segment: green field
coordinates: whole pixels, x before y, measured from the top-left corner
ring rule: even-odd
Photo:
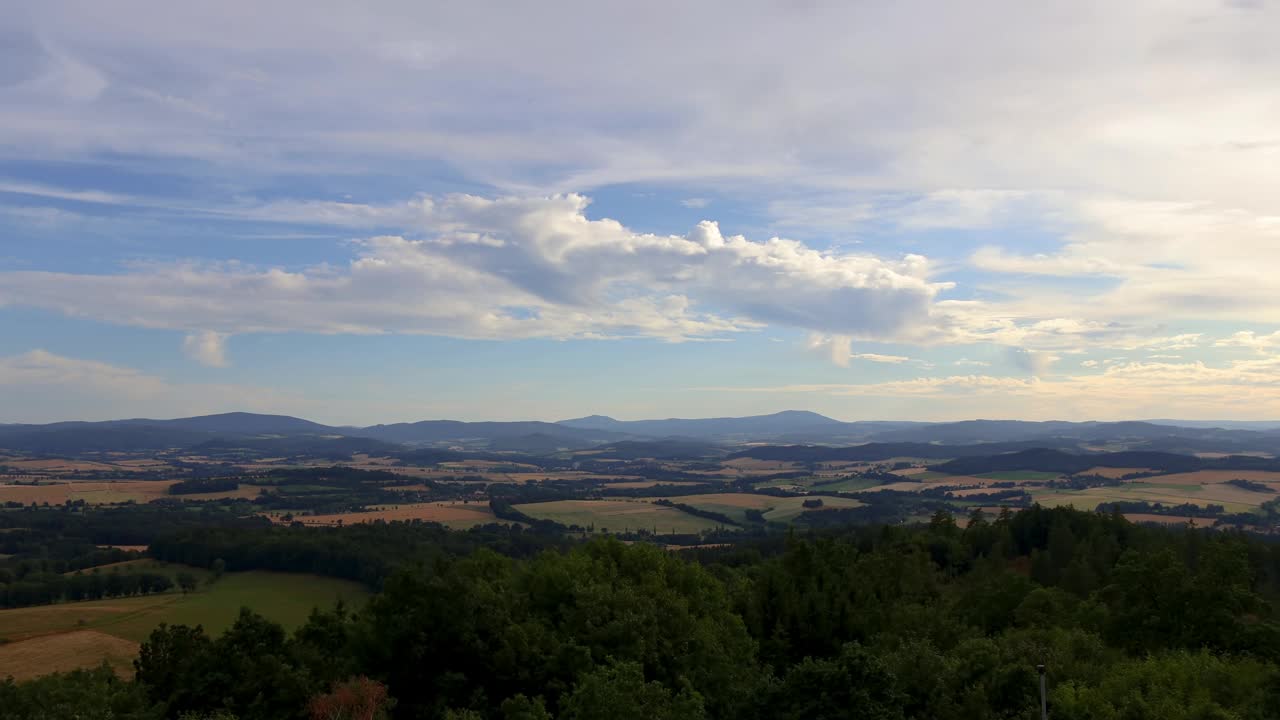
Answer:
[[[858,507],[863,504],[855,499],[830,496],[776,497],[768,495],[743,493],[714,493],[712,494],[668,498],[672,501],[690,505],[699,509],[723,514],[742,524],[748,524],[746,511],[752,509],[761,511],[766,522],[791,522],[810,509],[802,506],[806,500],[821,499],[824,508]]]
[[[717,522],[689,514],[674,508],[661,506],[642,500],[563,500],[547,502],[516,505],[516,509],[533,518],[551,520],[565,525],[594,526],[595,532],[624,532],[645,529],[661,534],[680,533],[696,533],[721,527]]]
[[[859,478],[855,477],[840,481],[813,485],[811,489],[820,492],[855,492],[884,484],[884,481],[872,478]]]
[[[784,488],[795,487],[810,487],[820,482],[820,478],[808,477],[803,478],[790,478],[776,479],[754,483],[752,487],[757,488],[771,488],[780,487]]]
[[[362,605],[370,593],[357,583],[317,576],[261,571],[228,574],[212,584],[202,584],[200,589],[188,595],[175,591],[154,595],[0,610],[0,638],[16,641],[37,636],[80,630],[93,630],[136,642],[144,640],[159,623],[201,625],[213,635],[222,632],[234,622],[242,606],[248,606],[256,612],[291,629],[303,623],[314,606],[328,608],[340,599],[352,606]],[[183,568],[207,576],[209,571],[168,565],[167,570],[174,573]]]
[[[803,507],[802,503],[809,499],[820,499],[823,503],[823,508],[845,508],[858,507],[864,505],[856,499],[825,496],[820,497],[810,496],[811,497],[779,498],[783,501],[763,514],[767,522],[791,522],[802,519],[800,515],[813,509]]]
[[[168,563],[148,558],[131,560],[99,566],[95,568],[64,573],[64,575],[73,575],[79,573],[87,574],[92,572],[107,573],[115,571],[136,573],[143,572],[158,573],[166,576],[176,583],[178,574],[185,571],[194,576],[199,582],[202,589],[213,573],[207,569],[172,563]]]

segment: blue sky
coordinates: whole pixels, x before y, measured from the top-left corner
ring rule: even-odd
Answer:
[[[1280,416],[1280,299],[1273,290],[1280,262],[1280,94],[1279,10],[1270,3],[1171,2],[1097,3],[678,3],[380,4],[377,11],[291,2],[157,5],[128,1],[35,3],[0,19],[0,423],[238,411],[285,412],[341,424],[456,417],[460,419],[709,416],[810,409],[844,419],[1110,419],[1155,417],[1273,419]]]

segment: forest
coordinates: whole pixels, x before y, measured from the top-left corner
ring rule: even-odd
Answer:
[[[757,535],[732,544],[677,551],[608,537],[576,542],[559,534],[492,526],[459,533],[421,522],[326,529],[278,527],[170,528],[151,541],[151,555],[203,567],[294,569],[359,579],[380,591],[362,611],[321,607],[293,634],[245,609],[232,629],[214,638],[198,627],[162,626],[143,645],[131,682],[104,670],[71,672],[24,683],[0,683],[0,706],[10,718],[314,718],[589,719],[869,718],[900,719],[1038,718],[1037,665],[1046,665],[1052,718],[1258,719],[1280,717],[1280,546],[1242,533],[1134,525],[1120,515],[1035,507],[990,517],[978,511],[959,519],[941,510],[922,526],[872,525]]]

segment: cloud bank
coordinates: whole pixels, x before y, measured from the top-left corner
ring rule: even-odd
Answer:
[[[931,280],[928,260],[916,254],[891,260],[864,254],[822,252],[795,241],[775,238],[759,241],[722,234],[715,223],[704,221],[683,237],[636,233],[614,220],[586,218],[587,199],[577,194],[538,198],[485,198],[458,194],[439,199],[421,198],[401,218],[421,239],[382,235],[361,241],[347,267],[255,268],[236,263],[133,266],[113,276],[29,271],[0,273],[0,305],[36,307],[107,322],[187,331],[184,347],[190,356],[209,366],[225,365],[224,345],[227,335],[259,332],[370,333],[422,333],[486,339],[639,336],[676,341],[711,338],[776,325],[878,340],[927,331],[936,296],[949,285]],[[380,209],[342,206],[321,213],[328,222],[378,215]]]

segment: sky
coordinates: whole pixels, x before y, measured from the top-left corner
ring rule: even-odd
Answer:
[[[621,419],[742,415],[804,408],[842,419],[1280,419],[1280,3],[1172,0],[1117,2],[587,2],[490,3],[157,2],[52,0],[8,6],[0,16],[0,422],[182,416],[244,409],[356,424],[434,419],[559,419],[601,412]]]

